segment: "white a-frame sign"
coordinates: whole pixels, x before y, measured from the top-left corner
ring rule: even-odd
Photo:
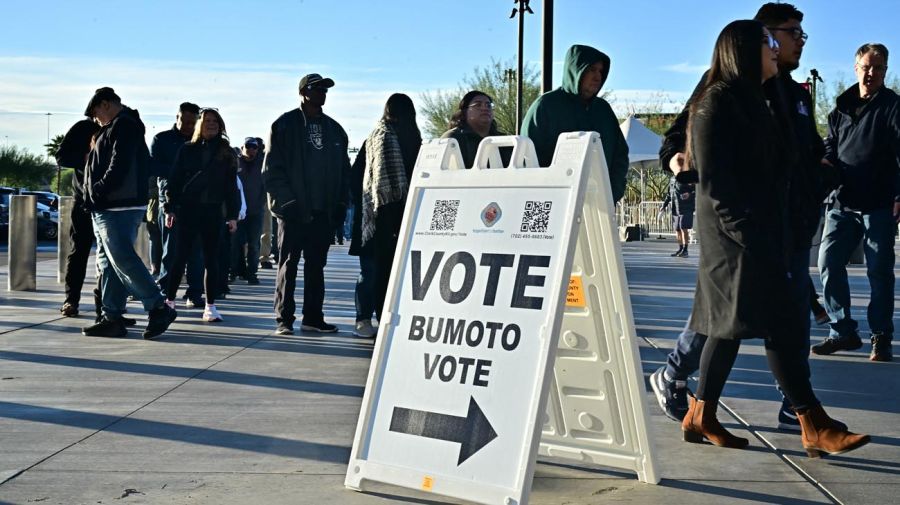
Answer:
[[[420,151],[413,178],[345,483],[350,488],[363,490],[367,481],[383,482],[488,504],[527,504],[538,449],[555,456],[572,457],[635,470],[642,480],[657,482],[647,440],[637,347],[622,344],[634,335],[617,238],[612,232],[612,210],[601,143],[597,133],[561,134],[551,167],[538,169],[532,143],[524,137],[488,137],[480,145],[473,170],[464,170],[456,141],[449,139],[426,142]],[[599,231],[592,243],[615,241],[615,247],[597,250],[603,257],[577,267],[584,293],[569,289],[576,241]],[[552,371],[558,346],[562,357],[588,359],[570,352],[599,348],[613,348],[618,369],[609,367],[609,353],[596,355],[595,366],[580,366],[580,383],[568,372]],[[627,309],[628,315],[591,329],[579,325],[568,328],[570,316],[609,317]],[[567,297],[591,299],[598,291],[603,296],[588,308],[566,306]],[[610,268],[619,273],[610,289],[599,289],[593,284],[609,277]],[[606,199],[597,204],[584,202],[585,192],[605,192]],[[510,167],[503,167],[500,148],[512,148]],[[559,335],[575,335],[577,345],[566,348]],[[581,393],[590,392],[593,403],[581,401]],[[593,219],[608,220],[605,228]],[[612,383],[616,394],[606,395]]]

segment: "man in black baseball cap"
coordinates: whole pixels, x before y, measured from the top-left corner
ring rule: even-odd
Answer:
[[[324,78],[319,74],[314,73],[312,74],[308,74],[301,78],[299,85],[300,94],[302,94],[304,89],[308,89],[313,87],[330,88],[334,86],[334,81],[329,78]]]
[[[331,240],[338,218],[342,223],[349,196],[349,178],[350,164],[347,152],[348,138],[344,129],[333,119],[322,112],[328,90],[335,82],[318,74],[308,74],[299,81],[300,107],[285,113],[273,123],[263,173],[269,208],[277,219],[279,256],[275,300],[277,335],[292,335],[295,318],[294,294],[299,261],[302,255],[304,262],[304,290],[302,331],[329,333],[337,331],[337,327],[324,321],[323,304],[325,291],[324,269]]]
[[[111,87],[103,87],[96,90],[85,110],[84,115],[91,118],[97,118],[97,113],[96,109],[101,106],[105,102],[109,102],[112,104],[121,104],[121,100]]]

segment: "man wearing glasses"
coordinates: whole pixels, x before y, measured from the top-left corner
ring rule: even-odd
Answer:
[[[856,53],[855,70],[858,82],[837,98],[835,109],[829,114],[825,161],[837,168],[840,175],[840,185],[827,213],[818,262],[824,291],[825,305],[830,318],[830,337],[811,348],[813,353],[825,355],[842,350],[855,350],[862,346],[857,323],[850,315],[851,302],[846,265],[852,253],[862,239],[871,294],[867,313],[872,345],[870,361],[891,361],[895,286],[894,268],[895,260],[894,246],[896,229],[900,216],[900,104],[897,93],[884,86],[889,51],[884,45],[872,43],[861,46]]]
[[[784,145],[794,156],[786,170],[790,174],[789,221],[792,249],[789,266],[793,304],[789,309],[793,326],[785,333],[798,337],[791,343],[791,351],[809,355],[810,301],[809,251],[819,222],[820,205],[832,186],[828,179],[831,171],[821,163],[824,152],[823,142],[817,131],[809,92],[789,75],[797,68],[808,37],[802,30],[803,13],[788,3],[765,3],[753,18],[764,23],[777,42],[779,75],[765,83],[766,93],[776,111],[776,117],[783,122]],[[650,375],[650,382],[661,408],[672,419],[681,420],[687,410],[687,378],[698,369],[706,336],[693,331],[689,319],[684,330],[679,336],[675,348],[667,357],[667,364]],[[683,165],[690,100],[667,133],[660,154],[661,166],[669,167],[681,181],[690,182],[688,175],[696,173]],[[784,398],[778,414],[778,429],[800,431],[800,424],[789,402]]]
[[[324,273],[328,251],[337,222],[343,219],[349,196],[349,175],[348,138],[343,128],[333,119],[323,113],[327,92],[334,84],[334,80],[315,74],[303,76],[299,83],[300,107],[285,113],[272,124],[268,151],[265,157],[263,175],[270,210],[277,219],[279,256],[274,304],[278,335],[292,335],[295,318],[294,294],[299,260],[302,253],[304,260],[304,292],[302,330],[327,333],[336,332],[337,327],[324,321],[323,307],[325,290]]]
[[[619,127],[618,121],[609,103],[598,95],[609,74],[611,61],[608,56],[595,48],[583,45],[572,45],[566,53],[561,87],[543,94],[530,107],[523,121],[522,134],[529,137],[533,142],[541,166],[550,166],[558,137],[562,132],[583,131],[595,131],[600,134],[608,169],[613,199],[616,203],[625,195],[626,175],[629,163],[627,143]]]

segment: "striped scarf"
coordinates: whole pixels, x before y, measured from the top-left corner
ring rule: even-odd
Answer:
[[[403,200],[407,195],[409,184],[404,165],[402,154],[398,137],[391,126],[382,119],[377,124],[375,128],[366,140],[366,168],[364,173],[362,199],[362,220],[361,224],[362,238],[362,245],[366,244],[374,235],[376,218],[379,208],[387,204]]]

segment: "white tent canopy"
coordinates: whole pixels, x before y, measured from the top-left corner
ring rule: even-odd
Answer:
[[[662,144],[662,138],[658,135],[649,129],[634,116],[629,116],[621,123],[620,127],[628,145],[629,149],[629,163],[634,163],[644,161],[658,160],[658,154]]]

